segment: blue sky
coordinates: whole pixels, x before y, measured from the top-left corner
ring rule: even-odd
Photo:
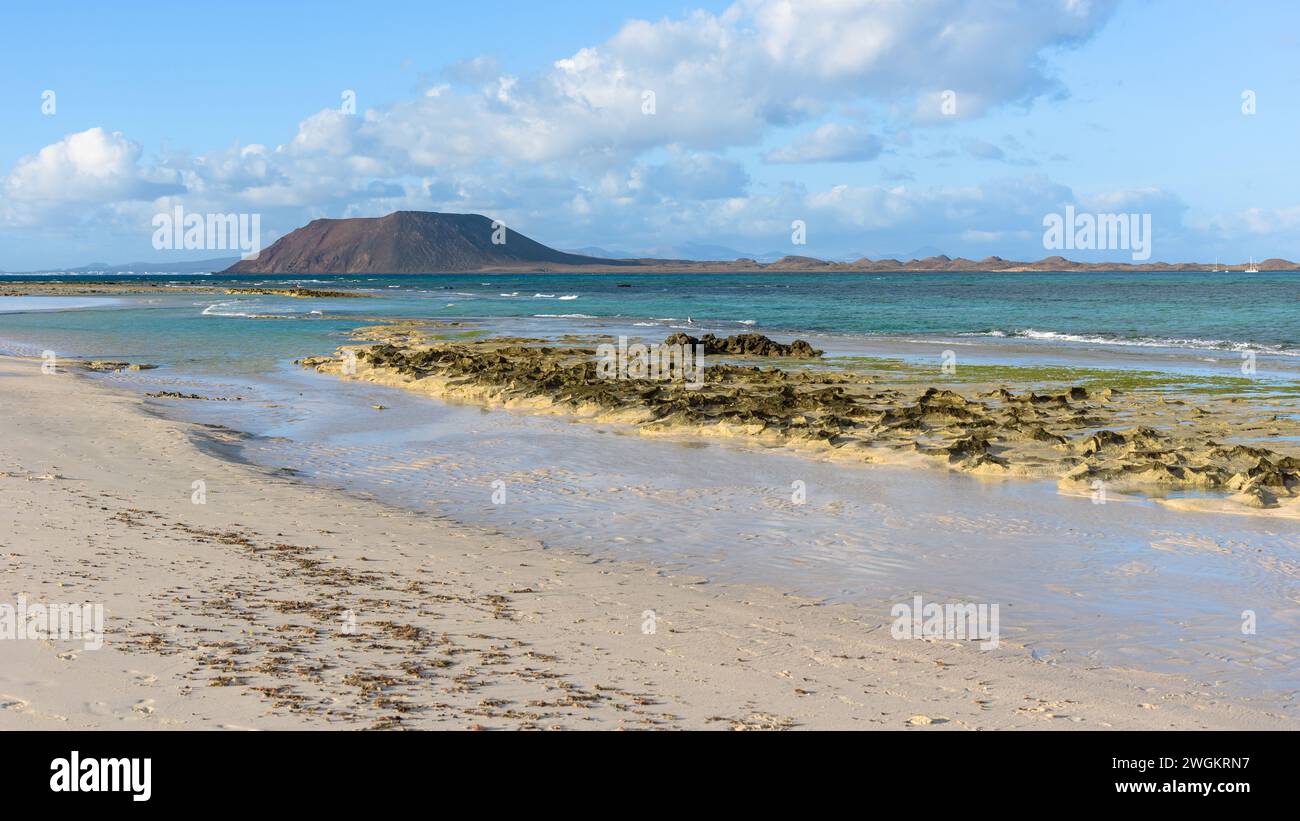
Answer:
[[[221,254],[154,250],[152,217],[180,205],[190,212],[261,213],[265,243],[315,217],[372,216],[403,208],[480,212],[551,245],[659,254],[725,249],[747,254],[797,253],[840,258],[928,253],[1040,259],[1044,216],[1072,204],[1079,211],[1151,214],[1153,260],[1300,258],[1300,189],[1294,147],[1300,139],[1300,3],[1151,0],[766,0],[685,4],[639,0],[626,3],[247,3],[146,5],[12,2],[5,6],[6,42],[0,58],[0,269],[16,270]],[[1071,252],[1075,258],[1129,260],[1128,250]],[[792,221],[806,224],[807,245],[791,244]],[[344,90],[356,92],[356,115],[339,111]],[[1241,111],[1245,90],[1255,92],[1255,114]],[[945,90],[955,91],[956,113],[941,108]],[[41,111],[45,90],[55,92],[53,114]],[[655,112],[644,112],[646,91],[654,91]]]

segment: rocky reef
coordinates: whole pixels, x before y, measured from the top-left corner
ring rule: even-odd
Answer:
[[[223,291],[227,295],[255,295],[274,296],[294,298],[371,298],[370,294],[353,291],[311,289],[298,287],[292,288],[267,288],[250,287],[246,288],[228,288]]]
[[[355,348],[355,367],[345,369],[339,356],[304,359],[301,364],[323,371],[399,386],[436,396],[635,425],[644,433],[739,437],[815,451],[824,456],[874,462],[921,462],[984,476],[1012,476],[1057,480],[1064,489],[1093,494],[1138,492],[1159,496],[1200,493],[1243,510],[1286,509],[1300,516],[1300,456],[1231,441],[1231,434],[1253,428],[1264,437],[1300,433],[1300,423],[1277,416],[1265,426],[1248,422],[1250,410],[1228,396],[1200,403],[1108,387],[1065,385],[1053,391],[988,384],[975,391],[915,385],[916,374],[895,368],[885,371],[803,365],[821,354],[802,340],[782,344],[757,333],[723,338],[674,334],[664,344],[702,344],[709,360],[697,391],[671,379],[601,379],[594,346],[515,338],[439,342],[406,326],[359,328],[356,337],[379,343]]]
[[[95,360],[76,362],[82,369],[97,372],[114,372],[151,370],[159,367],[155,364],[136,364],[120,361]]]

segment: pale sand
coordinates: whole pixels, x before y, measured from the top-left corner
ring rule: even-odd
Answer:
[[[192,445],[185,425],[141,413],[141,400],[71,373],[43,376],[36,361],[0,358],[0,501],[0,602],[103,602],[109,634],[102,650],[83,650],[80,642],[0,641],[0,728],[551,728],[966,728],[1288,728],[1290,717],[1175,676],[1132,671],[1066,668],[1034,661],[1012,643],[985,653],[974,644],[891,639],[887,614],[800,600],[773,590],[705,583],[630,562],[613,562],[556,550],[283,478],[212,456]],[[207,504],[191,503],[193,481],[207,482]],[[355,633],[342,632],[339,615],[350,608],[357,618]],[[657,613],[657,632],[641,632],[645,610]]]

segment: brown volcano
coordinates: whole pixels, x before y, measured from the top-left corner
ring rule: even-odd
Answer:
[[[253,260],[241,260],[223,273],[300,274],[409,274],[476,271],[493,268],[600,265],[608,267],[617,266],[622,262],[564,253],[541,244],[512,230],[504,229],[504,243],[493,244],[494,222],[483,215],[406,211],[400,211],[378,218],[319,219],[282,237]]]

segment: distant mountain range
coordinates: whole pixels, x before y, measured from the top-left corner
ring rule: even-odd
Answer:
[[[849,262],[826,261],[806,256],[785,256],[766,263],[752,258],[696,259],[637,258],[593,247],[580,249],[581,254],[558,251],[498,225],[483,215],[403,211],[378,218],[319,219],[284,236],[253,260],[240,260],[224,273],[291,274],[402,274],[471,272],[758,272],[886,272],[897,271],[924,272],[964,271],[985,272],[1030,271],[1210,271],[1220,267],[1196,263],[1084,263],[1053,256],[1033,262],[1013,261],[994,256],[976,260],[935,255],[909,261],[864,258]],[[1300,264],[1273,258],[1258,263],[1260,270],[1297,270]],[[707,255],[721,249],[717,246],[698,246]],[[1244,270],[1239,264],[1225,270]]]
[[[38,271],[29,273],[65,273],[83,275],[176,274],[208,273],[223,270],[239,260],[238,256],[191,261],[137,262],[115,265],[97,262],[76,268],[53,271]]]
[[[993,256],[978,260],[935,254],[905,261],[893,258],[828,261],[800,255],[766,255],[766,261],[740,255],[725,246],[690,244],[661,250],[682,251],[687,257],[637,257],[592,246],[565,252],[543,245],[482,215],[401,211],[377,218],[318,219],[283,236],[254,259],[222,258],[189,262],[135,263],[113,266],[94,264],[64,272],[82,274],[209,273],[291,275],[326,274],[518,273],[798,272],[852,273],[925,272],[1213,271],[1242,272],[1247,266],[1198,263],[1087,263],[1051,256],[1035,261],[1015,261]],[[1300,270],[1299,263],[1273,258],[1256,263],[1260,271]]]

